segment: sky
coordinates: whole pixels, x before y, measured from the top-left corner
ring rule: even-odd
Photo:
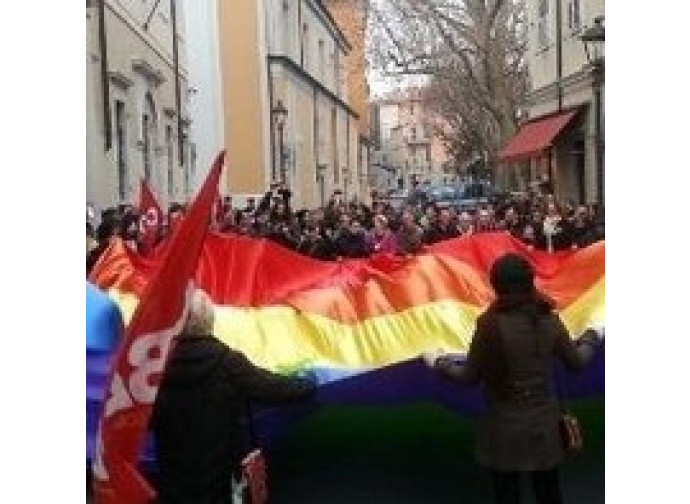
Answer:
[[[369,69],[367,73],[367,77],[370,88],[371,99],[374,99],[396,89],[403,89],[415,85],[419,85],[423,83],[425,79],[420,76],[388,77],[384,76],[381,72],[377,70]]]

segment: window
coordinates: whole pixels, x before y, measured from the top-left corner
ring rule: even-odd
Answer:
[[[166,142],[167,156],[168,166],[167,181],[168,195],[171,200],[174,195],[174,151],[172,135],[172,126],[167,124],[166,129]]]
[[[156,140],[156,114],[153,99],[150,93],[147,93],[145,99],[145,110],[142,116],[143,155],[144,180],[150,185],[153,169],[153,150],[155,146],[152,142]]]
[[[417,139],[417,130],[415,126],[413,126],[412,129],[412,141],[416,141]]]
[[[149,115],[145,113],[142,118],[143,146],[143,158],[144,174],[144,178],[147,184],[150,182],[151,174],[151,149],[149,131],[149,126],[150,120]]]
[[[183,167],[182,165],[184,180],[184,195],[186,200],[189,196],[191,191],[190,181],[189,164],[185,161],[187,161],[186,156],[184,153],[188,152],[188,136],[185,130],[183,133]]]
[[[334,50],[334,78],[335,94],[339,97],[341,94],[340,69],[340,64],[339,51],[337,47]]]
[[[283,53],[288,54],[290,53],[290,15],[289,2],[286,0],[283,3],[282,29],[283,39]]]
[[[319,78],[322,82],[325,78],[326,74],[325,48],[325,44],[323,40],[318,40],[318,54],[319,62],[318,60],[319,70]]]
[[[196,173],[197,155],[196,144],[191,144],[190,149],[190,168],[192,177],[195,177]]]
[[[345,158],[346,170],[349,175],[350,173],[350,163],[351,159],[350,142],[350,122],[348,117],[345,135],[346,135],[346,143]]]
[[[539,5],[538,9],[539,15],[540,18],[545,17],[547,17],[549,12],[549,0],[539,0]]]
[[[568,27],[573,31],[579,31],[581,27],[581,15],[580,0],[570,0],[568,7]]]
[[[189,151],[190,155],[189,164],[185,169],[185,183],[187,186],[187,192],[184,198],[189,199],[192,191],[192,187],[191,187],[196,179],[197,153],[196,147],[196,143],[190,143],[189,147]]]
[[[538,22],[538,44],[541,49],[547,48],[549,44],[548,23],[548,18],[540,18]]]
[[[337,128],[337,111],[335,107],[333,107],[331,113],[331,146],[333,150],[333,159],[334,163],[333,165],[334,175],[333,179],[334,183],[339,183],[339,170],[338,166],[339,164]]]
[[[538,25],[538,46],[543,49],[547,47],[550,44],[548,28],[549,30],[549,0],[540,0],[538,10],[539,14]]]
[[[309,31],[307,23],[303,23],[302,28],[301,56],[301,62],[302,66],[305,70],[309,71],[309,52],[310,47],[309,40]]]
[[[126,135],[126,121],[125,106],[124,102],[117,100],[115,103],[115,119],[116,131],[117,153],[118,192],[119,199],[124,202],[126,195],[128,178],[126,162],[126,148],[127,144]]]

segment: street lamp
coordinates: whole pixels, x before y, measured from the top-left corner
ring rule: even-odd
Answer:
[[[288,115],[288,111],[283,104],[282,100],[278,100],[275,106],[271,111],[278,130],[279,140],[279,152],[280,174],[280,180],[284,185],[286,181],[285,159],[284,150],[284,128]],[[275,181],[275,165],[273,169],[272,177]]]
[[[604,183],[603,150],[601,115],[601,89],[604,78],[604,61],[603,48],[605,39],[604,16],[599,16],[594,19],[594,26],[585,31],[580,38],[583,43],[588,62],[592,68],[592,81],[594,97],[595,121],[595,157],[596,177],[597,203],[601,209],[604,202]]]

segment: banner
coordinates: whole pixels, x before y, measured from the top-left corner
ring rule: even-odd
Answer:
[[[583,249],[552,254],[532,250],[506,233],[485,233],[454,239],[431,246],[427,252],[411,257],[380,255],[366,259],[335,262],[319,261],[296,253],[267,240],[209,232],[195,275],[196,285],[207,293],[214,302],[216,320],[214,331],[216,337],[243,353],[257,365],[279,373],[317,372],[322,384],[414,359],[429,349],[440,349],[461,354],[467,351],[479,315],[494,299],[489,280],[489,270],[495,259],[508,252],[517,252],[526,257],[534,267],[538,287],[556,302],[557,309],[572,337],[576,338],[588,328],[603,326],[605,302],[605,245],[603,241]],[[91,280],[111,295],[127,321],[136,306],[156,264],[121,245],[112,248],[92,273]]]

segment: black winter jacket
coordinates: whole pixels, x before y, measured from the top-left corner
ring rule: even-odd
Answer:
[[[200,504],[230,503],[231,494],[231,476],[247,450],[245,418],[247,401],[252,400],[267,404],[279,404],[307,398],[315,392],[315,386],[308,381],[283,377],[255,366],[241,353],[234,351],[212,336],[180,337],[169,362],[154,407],[152,421],[159,472],[159,504],[191,503]]]

